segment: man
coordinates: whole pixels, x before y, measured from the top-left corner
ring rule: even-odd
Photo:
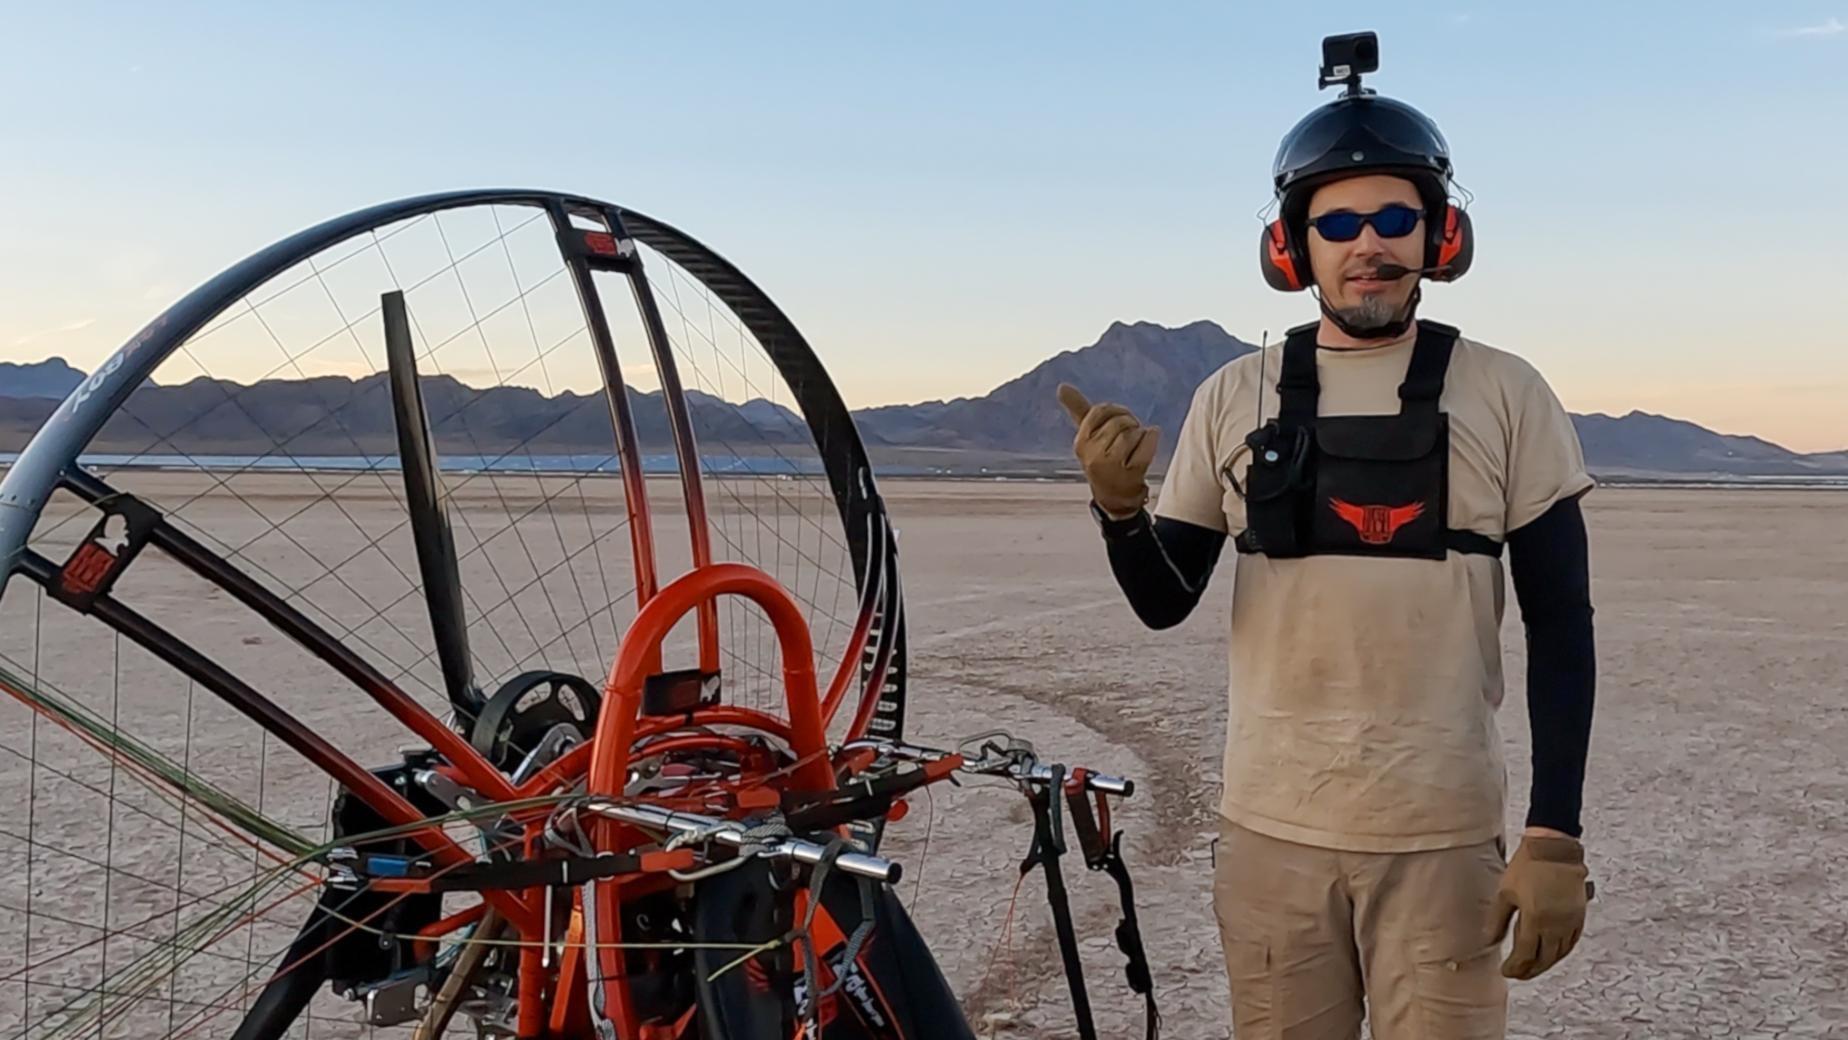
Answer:
[[[1175,625],[1197,604],[1227,540],[1233,541],[1229,714],[1214,897],[1231,989],[1235,1035],[1243,1040],[1353,1040],[1366,1016],[1378,1040],[1502,1038],[1509,978],[1532,979],[1573,951],[1590,897],[1578,818],[1593,699],[1594,662],[1585,528],[1577,499],[1592,487],[1571,421],[1542,377],[1523,360],[1416,317],[1421,276],[1455,280],[1471,260],[1468,219],[1449,204],[1451,157],[1438,129],[1413,108],[1361,89],[1353,76],[1347,94],[1306,116],[1283,142],[1275,166],[1280,219],[1265,231],[1262,261],[1273,286],[1317,291],[1322,314],[1278,345],[1227,364],[1196,390],[1151,517],[1145,476],[1159,435],[1117,404],[1091,405],[1075,387],[1061,386],[1113,571],[1137,615],[1153,628]],[[1526,630],[1534,776],[1524,832],[1511,859],[1503,842],[1506,780],[1496,716],[1503,688],[1500,653],[1504,545]]]

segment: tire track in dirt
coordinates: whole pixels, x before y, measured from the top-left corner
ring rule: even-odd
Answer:
[[[990,718],[1005,705],[1023,705],[1033,723],[1017,735],[1033,738],[1043,757],[1131,775],[1138,784],[1137,796],[1119,804],[1113,823],[1125,832],[1125,853],[1134,876],[1142,930],[1168,1032],[1191,1037],[1225,1036],[1224,968],[1210,911],[1209,837],[1216,831],[1219,757],[1222,749],[1223,643],[1191,623],[1185,631],[1147,632],[1117,596],[1091,595],[1077,602],[1041,603],[932,633],[918,641],[919,659],[913,663],[913,688],[934,701],[951,687],[971,691]],[[981,1036],[1048,1037],[1072,1035],[1072,1008],[1040,875],[1036,872],[1020,889],[1012,953],[998,958],[1003,966],[974,973],[958,989],[966,1012]],[[1141,1035],[1142,1003],[1127,987],[1113,935],[1120,913],[1114,884],[1086,870],[1075,849],[1063,863],[1099,1035]],[[1093,759],[1051,734],[1080,728],[1105,760]],[[1022,802],[1017,817],[1021,853],[1031,835],[1031,818]],[[1029,588],[1015,591],[1038,599],[1048,590]],[[967,618],[974,608],[963,604],[958,617]]]

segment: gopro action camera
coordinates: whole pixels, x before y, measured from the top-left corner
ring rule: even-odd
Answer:
[[[1323,57],[1318,86],[1318,90],[1337,83],[1347,84],[1345,94],[1351,96],[1361,93],[1361,75],[1377,71],[1379,64],[1379,50],[1377,33],[1370,31],[1324,37],[1323,43]]]

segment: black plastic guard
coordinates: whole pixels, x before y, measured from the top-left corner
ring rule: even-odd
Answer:
[[[832,992],[820,1000],[821,1034],[829,1040],[975,1040],[957,1001],[926,943],[889,886],[879,885],[872,894],[873,928],[851,964],[843,964],[849,939],[864,918],[861,886],[869,881],[832,871],[811,929],[819,959],[819,986]],[[793,1034],[797,993],[805,986],[800,961],[785,946],[774,960],[766,953],[712,982],[705,981],[713,969],[737,956],[723,951],[700,951],[698,990],[702,1038],[749,1040],[783,1040]],[[695,932],[705,941],[763,941],[788,929],[771,923],[771,915],[795,917],[802,900],[770,890],[767,871],[753,865],[701,882]],[[749,931],[724,932],[741,926]]]

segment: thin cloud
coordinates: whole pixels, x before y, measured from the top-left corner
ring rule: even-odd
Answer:
[[[1839,35],[1848,32],[1848,23],[1844,23],[1841,19],[1832,16],[1824,22],[1819,24],[1788,29],[1780,31],[1779,35],[1792,38],[1805,37],[1822,37]]]
[[[95,324],[96,318],[85,318],[67,324],[29,334],[18,338],[13,341],[13,346],[22,346],[35,341],[81,330]]]

